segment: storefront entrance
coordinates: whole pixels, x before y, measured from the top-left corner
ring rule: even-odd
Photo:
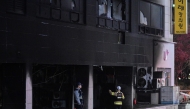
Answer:
[[[121,90],[124,94],[125,98],[123,101],[123,108],[132,108],[132,100],[134,96],[134,92],[133,80],[134,80],[133,76],[135,69],[135,67],[130,67],[112,66],[94,66],[94,104],[94,109],[113,109],[114,107],[114,103],[115,97],[110,95],[108,90],[112,90],[114,93],[116,90],[117,85],[121,86]]]
[[[79,81],[84,84],[82,90],[84,93],[84,98],[87,105],[87,93],[88,87],[87,89],[88,83],[88,66],[83,66],[77,65],[79,66],[71,65],[49,64],[33,64],[33,69],[32,74],[33,82],[32,87],[33,85],[33,109],[72,109],[73,107],[73,92],[75,87],[75,83]],[[86,104],[85,107],[87,106]]]

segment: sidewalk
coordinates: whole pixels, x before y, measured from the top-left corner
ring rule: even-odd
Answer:
[[[136,105],[135,104],[134,109],[179,109],[178,106],[178,104],[169,104],[163,105],[165,104],[161,104],[155,105],[152,104],[148,105]],[[184,109],[183,107],[182,109]]]

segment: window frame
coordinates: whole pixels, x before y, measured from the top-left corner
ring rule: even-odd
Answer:
[[[26,15],[26,0],[6,0],[6,4],[7,8],[6,6],[6,12],[9,13],[17,14],[22,15]]]
[[[85,17],[86,11],[85,13],[86,4],[85,6],[86,0],[77,0],[78,1],[78,6],[79,8],[75,9],[71,10],[73,9],[65,9],[69,7],[69,4],[68,7],[64,7],[64,2],[63,4],[64,0],[56,0],[57,1],[56,4],[54,0],[54,3],[53,0],[48,0],[50,1],[46,3],[44,2],[45,3],[41,2],[44,0],[38,0],[37,5],[37,9],[36,16],[40,18],[44,18],[47,19],[60,21],[67,22],[75,23],[80,24],[85,24]],[[42,16],[41,13],[42,12],[41,7],[45,7],[49,9],[47,12],[49,15],[50,16]],[[57,14],[57,17],[56,17],[52,15]],[[68,0],[68,4],[70,1],[71,0]],[[77,1],[75,0],[73,0],[75,1]],[[54,13],[55,12],[57,13]]]
[[[155,36],[164,37],[164,16],[165,18],[164,11],[165,7],[159,4],[158,4],[144,0],[140,0],[139,5],[139,9],[138,13],[139,12],[138,16],[139,22],[138,20],[139,24],[139,33],[144,34],[151,35]],[[149,16],[150,18],[149,24],[150,22],[150,24],[144,25],[140,23],[140,11],[141,11],[140,9],[141,1],[144,2],[148,3],[150,4],[150,14],[149,12],[150,16]],[[151,4],[153,4],[159,6],[161,10],[159,11],[161,12],[159,16],[160,16],[160,28],[158,28],[151,26],[151,19],[152,14],[151,13],[152,13]]]
[[[119,31],[123,31],[128,32],[130,27],[129,28],[130,24],[130,18],[131,16],[129,10],[130,12],[130,0],[120,0],[122,4],[123,1],[125,4],[124,3],[125,7],[125,16],[123,20],[123,15],[121,15],[122,19],[121,20],[119,19],[114,19],[113,16],[113,0],[110,0],[111,4],[111,18],[110,18],[103,16],[104,17],[100,16],[99,15],[99,9],[100,1],[103,1],[101,0],[97,0],[96,4],[97,12],[97,26],[100,27],[110,29]]]

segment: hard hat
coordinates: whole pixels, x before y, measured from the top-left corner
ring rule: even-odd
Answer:
[[[116,87],[118,88],[116,89],[121,90],[121,87],[119,86]]]
[[[77,85],[84,85],[82,83],[78,82]]]

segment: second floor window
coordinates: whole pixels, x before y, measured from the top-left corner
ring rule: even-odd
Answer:
[[[7,12],[18,14],[22,14],[23,15],[27,12],[25,11],[26,9],[26,0],[6,0],[7,4],[7,8],[6,6],[7,10],[6,8]]]
[[[130,7],[129,2],[130,4],[129,0],[98,0],[98,25],[101,26],[106,26],[106,27],[115,29],[124,31],[128,31],[129,15],[129,5]]]
[[[110,19],[121,20],[125,20],[125,14],[126,16],[125,12],[126,8],[125,10],[126,3],[125,0],[99,0],[98,6],[99,10],[99,16],[101,17],[105,17]]]
[[[164,17],[163,6],[162,6],[148,2],[144,1],[141,0],[140,2],[139,15],[140,31],[141,33],[150,34],[154,35],[163,36],[163,19]]]
[[[84,12],[85,4],[85,0],[38,0],[38,4],[37,15],[39,17],[50,19],[62,21],[69,22],[79,23],[80,24],[84,24],[85,10]]]

